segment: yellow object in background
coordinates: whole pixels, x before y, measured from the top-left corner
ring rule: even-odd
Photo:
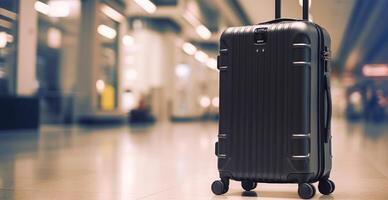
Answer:
[[[114,110],[115,106],[115,90],[113,86],[108,84],[107,84],[104,89],[102,93],[101,94],[101,109],[105,111],[110,111]]]

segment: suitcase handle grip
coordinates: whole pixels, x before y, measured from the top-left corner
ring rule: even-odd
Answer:
[[[326,135],[325,140],[326,144],[329,140],[331,135],[331,127],[332,109],[332,102],[331,95],[330,82],[329,77],[327,74],[325,77],[326,86],[325,91],[326,95],[325,95],[327,102],[327,113],[326,126],[325,124],[326,130]]]
[[[302,20],[295,19],[285,18],[279,18],[277,19],[268,21],[257,24],[259,25],[263,24],[276,23],[286,21],[304,21]]]
[[[304,20],[308,21],[309,15],[309,0],[303,0],[303,20]],[[275,0],[275,19],[280,19],[281,17],[281,0]]]

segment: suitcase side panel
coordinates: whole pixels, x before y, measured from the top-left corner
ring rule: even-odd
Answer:
[[[220,106],[219,151],[218,167],[222,176],[230,177],[237,180],[248,179],[264,182],[295,182],[297,178],[303,177],[299,174],[305,174],[305,179],[310,179],[318,172],[318,145],[310,142],[318,141],[317,115],[318,111],[317,69],[317,33],[312,29],[306,34],[306,26],[302,21],[296,24],[292,23],[234,28],[228,30],[221,36],[220,66]],[[259,27],[268,28],[267,45],[252,45],[254,38],[253,30]],[[303,37],[298,38],[302,33]],[[307,37],[308,42],[304,41]]]
[[[322,177],[327,178],[331,175],[330,174],[332,167],[332,137],[330,132],[328,136],[327,142],[324,142],[323,146],[324,148],[324,167]],[[331,39],[329,33],[323,28],[321,28],[324,38],[324,47],[326,47],[330,52],[331,48]],[[328,77],[330,80],[330,74],[331,62],[329,59],[326,64],[327,64],[325,73],[328,73],[329,76]],[[326,113],[323,111],[322,111],[324,118],[325,120],[326,118]],[[326,101],[324,106],[327,106],[327,102]],[[327,122],[324,120],[324,124],[325,123]],[[331,83],[329,82],[328,82],[329,84]],[[330,84],[329,87],[331,87]],[[325,141],[325,137],[324,140]]]

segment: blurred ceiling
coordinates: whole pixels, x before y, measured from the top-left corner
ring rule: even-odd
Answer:
[[[338,56],[339,57],[338,64],[347,71],[352,71],[357,73],[361,73],[363,65],[368,64],[384,64],[388,63],[388,24],[386,20],[388,19],[388,11],[387,13],[388,4],[388,0],[374,0],[372,4],[368,1],[360,0],[355,0],[354,8],[345,33],[346,37],[342,41],[340,50]]]
[[[333,56],[336,56],[348,23],[349,17],[352,11],[355,0],[312,0],[310,13],[311,13],[313,21],[318,24],[327,29],[331,36],[332,42],[332,48]],[[252,23],[257,23],[274,19],[274,11],[275,9],[274,4],[275,0],[240,0],[240,4],[246,12]],[[301,18],[302,14],[302,10],[299,4],[299,0],[282,0],[282,17],[289,18]]]
[[[146,13],[136,1],[140,2],[142,0],[125,0],[128,7],[125,12],[127,16],[134,18],[145,18],[153,20],[156,19],[166,19],[171,20],[178,24],[180,28],[182,37],[189,41],[203,42],[213,44],[217,44],[221,33],[226,27],[233,26],[240,26],[248,23],[248,18],[237,0],[160,0],[150,0],[157,8],[153,13]],[[196,29],[201,25],[202,25],[211,32],[211,38],[202,38],[198,35]]]
[[[248,25],[270,20],[274,19],[274,4],[275,0],[184,0],[151,0],[157,7],[156,11],[150,14],[133,2],[141,0],[124,0],[129,6],[126,11],[127,16],[132,17],[141,17],[151,19],[170,20],[177,24],[180,28],[182,37],[188,41],[209,43],[212,44],[218,44],[219,37],[221,33],[226,27]],[[333,57],[336,58],[338,50],[348,23],[351,12],[356,0],[312,0],[310,11],[313,21],[327,29],[331,36]],[[298,0],[282,0],[282,17],[291,18],[301,18],[302,14],[301,7]],[[206,39],[200,37],[196,32],[196,27],[202,24],[213,34]],[[186,16],[187,12],[197,21],[197,25],[193,24],[191,19],[188,21]]]

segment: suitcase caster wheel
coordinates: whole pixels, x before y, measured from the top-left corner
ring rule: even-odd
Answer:
[[[303,199],[308,199],[312,198],[315,194],[316,191],[314,186],[312,184],[308,183],[302,183],[300,184],[299,184],[298,188],[298,192],[299,196]]]
[[[332,193],[335,189],[335,185],[334,182],[328,179],[326,179],[319,181],[318,188],[318,189],[321,194],[328,195]]]
[[[220,180],[217,180],[213,182],[211,186],[211,189],[214,194],[219,195],[225,194],[228,190],[229,189],[229,185]]]
[[[257,185],[257,183],[252,181],[242,181],[241,184],[242,188],[246,191],[249,191],[255,189]]]

